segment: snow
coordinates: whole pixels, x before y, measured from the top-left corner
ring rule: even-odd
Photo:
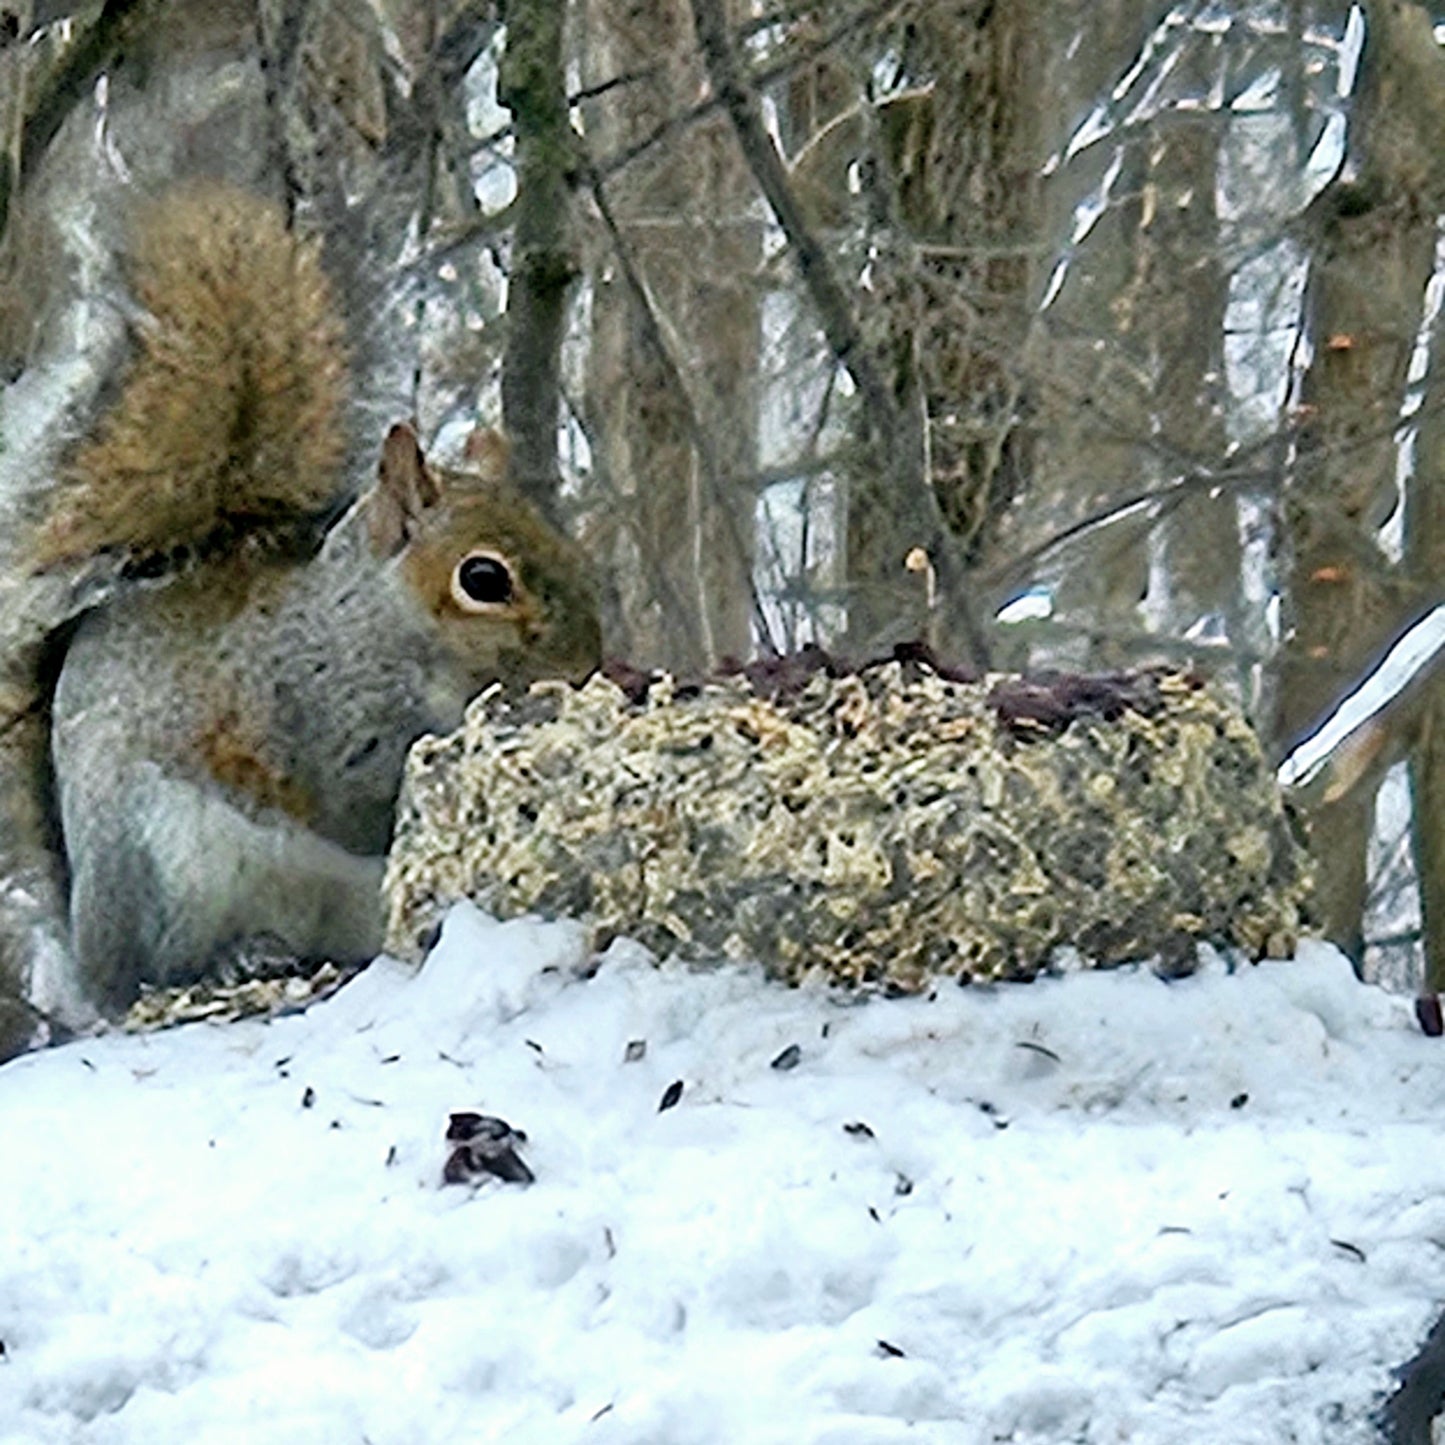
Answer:
[[[1319,728],[1293,750],[1277,770],[1281,787],[1300,786],[1309,782],[1346,738],[1379,714],[1432,664],[1445,644],[1445,606],[1437,606],[1407,629],[1366,677],[1338,704]]]
[[[460,907],[419,974],[385,958],[305,1016],[81,1041],[0,1068],[5,1169],[0,1194],[0,1442],[408,1442],[451,1439],[670,1445],[1016,1441],[1247,1445],[1374,1440],[1370,1417],[1445,1298],[1445,1153],[1437,1145],[1445,1088],[1441,1044],[1418,1035],[1407,1002],[1356,982],[1340,954],[1306,943],[1297,960],[1231,970],[1213,956],[1195,977],[1166,984],[1143,967],[858,1004],[820,989],[784,990],[748,967],[656,967],[634,944],[615,944],[589,979],[581,931],[570,924],[499,923]],[[535,1185],[441,1186],[448,1113],[463,1108],[499,1114],[527,1132]],[[663,1092],[681,1079],[681,1101],[659,1113]],[[796,1067],[771,1066],[793,1044]]]

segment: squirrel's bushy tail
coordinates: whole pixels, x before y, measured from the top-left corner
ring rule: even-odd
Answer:
[[[335,500],[344,452],[345,352],[342,329],[316,247],[289,232],[279,207],[252,195],[216,183],[170,194],[143,214],[130,255],[128,278],[144,317],[138,328],[138,354],[116,403],[67,467],[40,539],[37,559],[43,567],[120,548],[140,563],[180,551],[204,551],[243,534],[284,536]]]

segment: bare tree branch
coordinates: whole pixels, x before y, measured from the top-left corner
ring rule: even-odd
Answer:
[[[445,29],[438,34],[431,49],[431,54],[447,86],[458,85],[485,50],[498,26],[497,7],[495,0],[468,0],[450,19]]]
[[[830,347],[839,363],[847,368],[862,396],[872,428],[888,447],[898,442],[903,424],[895,398],[865,343],[853,315],[851,302],[834,274],[828,254],[807,225],[790,184],[784,164],[764,124],[754,91],[745,79],[729,31],[721,0],[690,0],[698,39],[716,98],[727,111],[748,164],[786,236]]]
[[[814,64],[850,35],[890,16],[902,8],[906,0],[877,0],[814,41],[779,59],[748,73],[748,81],[760,91]],[[724,104],[721,94],[716,94],[670,117],[640,139],[622,150],[595,163],[599,175],[604,181],[669,138],[701,120]]]
[[[514,0],[508,9],[507,45],[498,80],[498,100],[512,112],[517,138],[517,199],[508,310],[509,320],[502,384],[503,421],[513,443],[512,466],[520,489],[546,511],[553,510],[558,484],[557,431],[560,408],[559,371],[567,298],[579,270],[570,240],[571,178],[574,148],[565,88],[563,50],[564,9],[551,0]]]
[[[1114,498],[1103,507],[977,574],[980,583],[994,595],[1028,580],[1034,567],[1053,553],[1090,532],[1135,515],[1145,508],[1152,508],[1151,523],[1160,521],[1191,496],[1203,492],[1242,492],[1280,488],[1286,481],[1279,458],[1290,450],[1289,443],[1295,441],[1292,469],[1304,468],[1326,452],[1333,457],[1367,450],[1395,433],[1398,424],[1392,417],[1386,425],[1357,434],[1350,441],[1300,445],[1298,432],[1288,428],[1270,434],[1237,453],[1227,466],[1212,468],[1196,458],[1185,458],[1172,449],[1156,447],[1156,455],[1182,464],[1182,472],[1166,482]],[[1445,412],[1445,400],[1429,404],[1415,413],[1416,421]]]
[[[987,643],[968,602],[967,567],[944,520],[922,465],[922,398],[914,398],[918,414],[905,413],[859,329],[849,297],[835,275],[827,252],[807,224],[782,160],[764,124],[756,96],[739,61],[720,0],[691,0],[695,29],[715,95],[727,111],[745,158],[786,237],[834,358],[850,373],[861,397],[871,433],[882,444],[884,464],[892,475],[900,508],[920,530],[918,541],[929,552],[973,663],[986,663]]]
[[[42,158],[72,109],[89,95],[97,77],[109,66],[148,7],[149,0],[106,0],[90,23],[75,19],[76,37],[65,55],[37,87],[12,156],[0,158],[0,241],[6,234],[12,201]]]

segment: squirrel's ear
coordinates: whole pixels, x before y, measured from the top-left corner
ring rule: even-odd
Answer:
[[[505,435],[497,429],[477,427],[468,435],[464,450],[468,471],[486,482],[500,482],[507,476],[511,457],[511,444]]]
[[[415,533],[424,513],[440,500],[441,491],[428,468],[414,429],[408,423],[397,423],[390,429],[383,444],[377,482],[367,500],[369,533],[373,549],[380,557],[392,556],[401,550]]]

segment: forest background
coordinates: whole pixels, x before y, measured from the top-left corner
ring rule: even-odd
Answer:
[[[388,422],[411,413],[443,451],[485,420],[511,433],[519,481],[583,540],[602,578],[609,652],[684,674],[814,641],[857,657],[920,638],[972,669],[1181,665],[1205,673],[1240,699],[1279,762],[1445,598],[1445,393],[1439,319],[1445,276],[1445,61],[1431,7],[1402,0],[1049,0],[229,0],[216,4],[113,0],[86,5],[2,2],[0,16],[0,364],[14,391],[90,346],[108,305],[95,238],[124,215],[115,198],[217,173],[279,196],[301,229],[320,234],[345,302],[357,385],[352,430],[360,475]],[[1314,838],[1325,929],[1370,974],[1410,987],[1423,959],[1445,980],[1445,694],[1428,660],[1394,701],[1351,735],[1296,801]]]

